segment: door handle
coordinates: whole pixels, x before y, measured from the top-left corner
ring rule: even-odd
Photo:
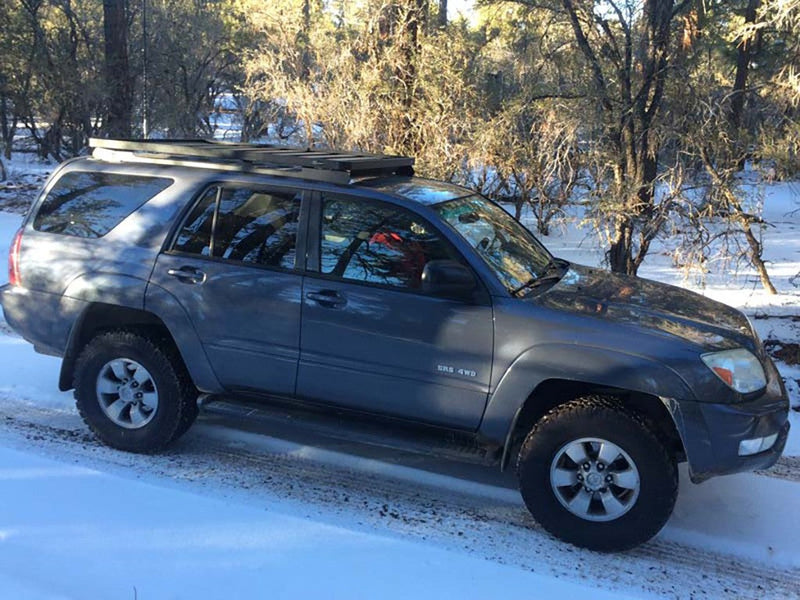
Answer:
[[[167,274],[176,278],[183,283],[192,284],[200,284],[204,283],[206,279],[206,275],[204,272],[189,266],[184,266],[177,269],[171,268],[167,270]]]
[[[345,305],[347,301],[340,293],[334,290],[321,290],[317,292],[309,292],[306,294],[306,298],[315,302],[324,307],[331,308],[337,308]]]

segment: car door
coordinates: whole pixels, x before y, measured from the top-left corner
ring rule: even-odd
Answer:
[[[177,299],[190,318],[219,381],[227,390],[249,390],[278,394],[294,394],[299,347],[302,277],[302,265],[298,258],[297,246],[303,244],[299,229],[302,193],[293,189],[227,184],[219,184],[211,187],[200,197],[178,230],[169,249],[158,257],[151,283],[166,289]]]
[[[482,301],[437,297],[421,292],[421,274],[427,260],[460,259],[457,252],[431,224],[410,210],[388,203],[357,197],[322,194],[312,210],[311,222],[320,225],[310,227],[309,268],[304,284],[300,358],[297,386],[297,395],[346,407],[456,428],[471,429],[478,427],[486,402],[490,382],[493,345],[492,309],[487,294]]]

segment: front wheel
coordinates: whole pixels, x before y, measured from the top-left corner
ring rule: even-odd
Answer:
[[[589,395],[553,409],[540,420],[524,441],[518,457],[517,470],[523,499],[536,520],[553,535],[575,545],[598,551],[620,551],[639,545],[658,533],[671,515],[677,495],[678,479],[675,463],[658,439],[639,417],[607,397]]]

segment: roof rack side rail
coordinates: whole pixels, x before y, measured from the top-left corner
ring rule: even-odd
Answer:
[[[297,167],[276,167],[272,168],[222,159],[212,160],[205,158],[182,157],[172,158],[167,156],[143,155],[126,151],[113,150],[102,148],[95,148],[92,154],[93,158],[107,162],[118,163],[129,163],[165,166],[175,166],[258,175],[262,175],[291,178],[344,185],[351,181],[350,173]]]
[[[361,175],[413,175],[414,158],[410,157],[349,152],[344,152],[280,146],[269,144],[251,144],[224,142],[200,139],[148,140],[89,138],[89,145],[95,157],[110,157],[112,151],[118,160],[124,160],[126,156],[137,157],[137,162],[164,161],[175,161],[199,163],[228,163],[229,167],[238,164],[243,171],[251,171],[255,168],[291,168],[274,174],[327,181],[334,180],[338,182],[342,180],[341,174],[346,174],[348,178]],[[325,177],[324,172],[340,174],[332,177]],[[314,171],[317,176],[309,176]]]

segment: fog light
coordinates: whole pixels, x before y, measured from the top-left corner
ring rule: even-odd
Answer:
[[[757,454],[769,450],[776,442],[778,435],[777,433],[768,436],[740,441],[738,453],[741,456],[747,456]]]

